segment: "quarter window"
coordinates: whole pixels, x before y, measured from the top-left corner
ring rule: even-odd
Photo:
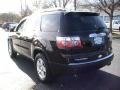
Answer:
[[[23,30],[24,28],[23,35],[27,36],[31,36],[32,37],[37,30],[40,30],[40,16],[35,14],[27,18],[26,22],[25,23],[25,28],[24,26]]]
[[[60,24],[60,15],[56,14],[51,14],[47,15],[43,15],[42,17],[42,21],[41,26],[42,31],[47,32],[45,31],[49,32],[53,32],[58,31]]]

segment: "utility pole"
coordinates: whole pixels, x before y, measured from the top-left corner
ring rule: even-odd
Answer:
[[[21,8],[21,17],[22,15],[23,9],[22,4],[22,0],[20,0]]]
[[[74,9],[76,12],[76,0],[74,0]]]
[[[29,15],[28,14],[27,8],[28,9],[26,0],[25,1],[25,16]]]
[[[27,4],[26,0],[25,1],[25,10],[27,8]]]

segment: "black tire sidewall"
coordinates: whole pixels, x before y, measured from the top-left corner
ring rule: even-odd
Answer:
[[[47,83],[52,80],[49,79],[51,79],[51,75],[49,67],[48,62],[44,55],[40,53],[38,53],[35,57],[35,66],[37,75],[40,81],[44,83]],[[43,58],[42,59],[45,65],[46,69],[46,76],[44,80],[41,79],[38,74],[37,69],[37,61],[39,58]]]

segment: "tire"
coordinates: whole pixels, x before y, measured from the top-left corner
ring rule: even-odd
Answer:
[[[9,40],[8,43],[8,51],[11,58],[16,58],[17,54],[18,53],[14,51],[12,41]]]
[[[35,57],[35,64],[37,75],[40,81],[40,82],[47,83],[51,81],[52,75],[50,71],[50,70],[47,60],[43,54],[38,53]]]

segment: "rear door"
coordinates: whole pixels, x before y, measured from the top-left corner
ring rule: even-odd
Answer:
[[[34,37],[35,32],[39,30],[40,30],[40,18],[39,14],[33,14],[35,15],[30,15],[32,16],[28,17],[25,23],[25,27],[22,29],[24,30],[21,36],[22,51],[22,54],[28,57],[32,56],[31,55],[31,47]]]
[[[58,56],[60,56],[59,53],[60,55],[59,51],[56,46],[56,39],[58,32],[60,29],[60,21],[61,13],[59,12],[55,13],[48,13],[50,14],[46,13],[48,14],[44,13],[41,17],[41,31],[40,35],[41,39],[41,43],[43,44],[47,51],[47,53],[49,57],[51,60],[52,62],[54,60],[55,63],[56,61],[60,62],[63,62],[61,58]],[[53,58],[53,52],[54,54],[54,59]]]

